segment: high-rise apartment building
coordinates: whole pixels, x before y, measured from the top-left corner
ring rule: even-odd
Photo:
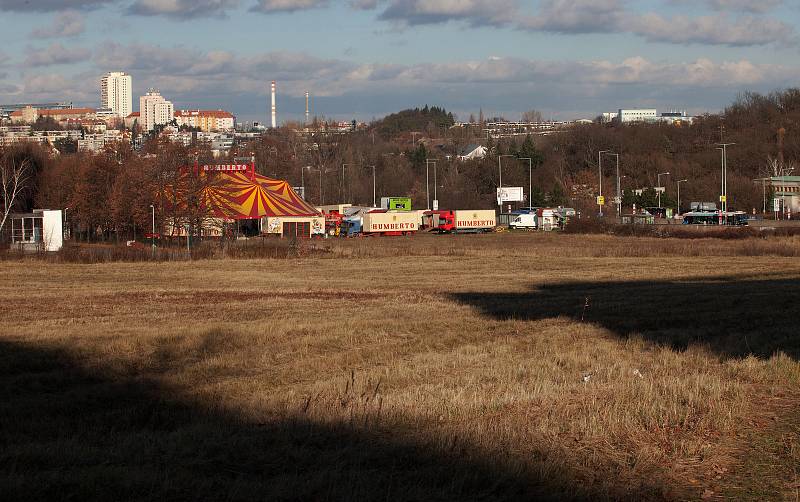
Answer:
[[[111,110],[114,115],[121,117],[127,117],[132,111],[132,81],[131,76],[123,72],[110,72],[101,77],[101,108],[107,109]]]
[[[153,130],[156,125],[166,124],[173,120],[174,116],[174,108],[172,102],[168,101],[163,98],[158,90],[150,88],[145,95],[140,97],[140,124],[143,129],[147,131]]]

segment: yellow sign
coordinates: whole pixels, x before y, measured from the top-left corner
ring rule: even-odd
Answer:
[[[721,195],[719,199],[721,203],[722,202],[727,202],[727,196],[725,195]]]
[[[597,196],[597,204],[600,205],[604,205],[605,203],[605,197],[603,196]]]

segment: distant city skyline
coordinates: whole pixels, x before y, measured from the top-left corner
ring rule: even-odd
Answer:
[[[588,118],[620,108],[686,109],[691,114],[718,111],[746,90],[761,92],[800,85],[799,5],[783,0],[641,0],[346,0],[0,0],[6,42],[0,52],[0,103],[72,101],[78,106],[100,107],[100,79],[108,72],[122,71],[132,76],[134,102],[154,86],[179,109],[225,109],[242,121],[270,122],[270,80],[278,81],[277,121],[304,119],[306,90],[311,93],[311,114],[344,120],[370,120],[401,109],[428,104],[443,106],[463,120],[482,108],[486,116],[502,115],[515,121],[524,110],[539,109],[545,118],[565,119]]]

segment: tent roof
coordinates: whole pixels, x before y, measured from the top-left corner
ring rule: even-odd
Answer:
[[[242,172],[220,172],[211,174],[207,182],[200,190],[199,197],[202,207],[215,217],[230,219],[253,219],[262,217],[303,216],[318,216],[319,212],[299,196],[286,181],[274,179],[257,174],[252,179],[250,173]],[[176,194],[179,204],[185,204],[185,200],[177,190]]]

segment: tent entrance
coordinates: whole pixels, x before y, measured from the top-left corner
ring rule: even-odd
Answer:
[[[310,238],[310,222],[284,222],[283,224],[282,233],[283,237],[287,237]]]

